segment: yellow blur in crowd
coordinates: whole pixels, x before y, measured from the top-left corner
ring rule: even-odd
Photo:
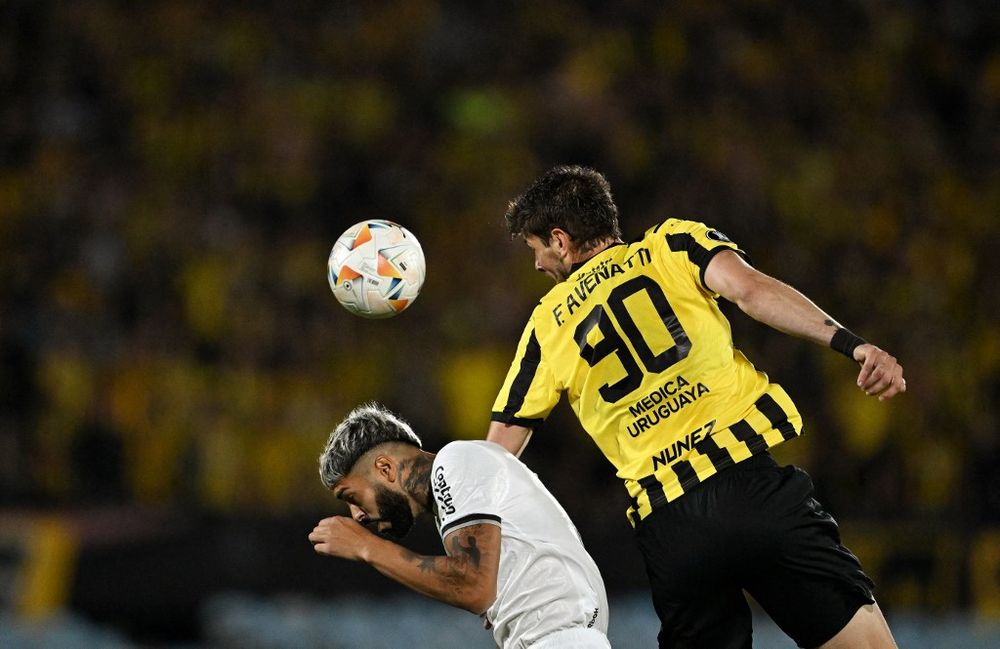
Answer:
[[[899,356],[910,388],[890,405],[866,400],[852,383],[856,372],[844,359],[731,315],[737,346],[790,392],[805,417],[805,435],[776,454],[809,468],[832,510],[893,525],[921,519],[951,530],[984,530],[999,521],[1000,292],[996,289],[1000,170],[996,162],[1000,53],[975,20],[939,9],[870,4],[828,16],[822,7],[691,2],[586,10],[573,3],[525,3],[476,18],[432,0],[404,0],[366,8],[340,4],[313,15],[168,0],[149,3],[25,3],[0,35],[0,79],[5,85],[0,133],[0,355],[0,484],[7,505],[123,504],[200,509],[231,514],[313,511],[328,501],[316,475],[316,457],[331,425],[359,401],[381,400],[411,419],[432,449],[454,438],[480,438],[524,319],[548,284],[502,227],[506,202],[535,175],[556,162],[592,164],[608,175],[628,238],[671,215],[711,223],[739,243],[761,269],[798,287],[856,332]],[[416,304],[391,321],[365,322],[338,307],[325,283],[326,254],[344,228],[364,218],[393,218],[417,234],[427,255],[428,279]],[[572,420],[560,414],[539,436],[552,473],[543,476],[555,494],[586,493],[587,467],[602,461]],[[603,482],[588,499],[570,504],[571,514],[617,521]]]

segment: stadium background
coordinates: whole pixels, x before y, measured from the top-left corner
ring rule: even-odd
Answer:
[[[853,329],[902,359],[910,390],[887,405],[865,399],[854,387],[855,368],[839,356],[769,330],[730,309],[737,346],[793,395],[806,419],[805,436],[780,448],[779,459],[803,465],[879,585],[879,599],[906,646],[990,646],[1000,619],[1000,293],[997,289],[1000,203],[1000,19],[992,2],[557,2],[472,4],[431,0],[352,2],[5,1],[0,9],[0,646],[201,646],[270,647],[491,646],[473,616],[416,598],[364,567],[315,557],[305,537],[317,518],[342,510],[321,487],[314,462],[331,426],[360,401],[378,399],[410,419],[431,450],[453,439],[483,437],[490,406],[525,318],[550,281],[533,271],[529,252],[502,229],[505,203],[548,166],[566,162],[594,165],[609,176],[629,239],[669,215],[712,223],[748,250],[759,268],[790,282]],[[612,638],[623,648],[654,636],[642,569],[623,514],[625,492],[565,406],[560,406],[524,456],[568,510],[605,575],[612,597]],[[362,321],[337,306],[326,284],[324,262],[336,236],[363,217],[401,221],[421,239],[429,264],[425,289],[411,309],[392,321]],[[412,542],[431,551],[437,540],[425,529]],[[780,646],[763,622],[758,647]]]

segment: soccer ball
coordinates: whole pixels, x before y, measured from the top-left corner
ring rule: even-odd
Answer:
[[[417,298],[425,278],[426,267],[422,249],[416,237],[404,227],[387,220],[366,220],[351,226],[336,242],[328,258],[328,280],[335,297],[346,309],[359,316],[375,319],[392,317],[404,310]]]

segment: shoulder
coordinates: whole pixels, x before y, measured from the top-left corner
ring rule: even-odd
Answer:
[[[553,310],[565,301],[567,293],[572,291],[572,283],[568,281],[563,281],[551,288],[538,302],[533,309],[526,324],[526,330],[531,330],[537,340],[548,332],[553,321]]]
[[[717,230],[699,221],[675,218],[669,218],[645,230],[641,237],[634,242],[648,247],[653,250],[664,249],[669,252],[687,252],[693,245],[710,246],[716,243],[731,243],[727,237]]]
[[[436,454],[433,468],[449,466],[460,466],[464,468],[469,468],[497,461],[500,453],[506,453],[505,449],[494,443],[481,440],[468,441],[454,441],[447,444]]]
[[[698,230],[706,227],[704,224],[697,221],[675,218],[669,218],[648,228],[636,241],[640,241],[649,242],[653,240],[665,239],[668,235],[683,232],[689,232]]]
[[[661,232],[668,245],[675,251],[683,250],[695,243],[707,247],[714,247],[720,245],[733,247],[737,244],[719,229],[698,221],[677,219],[669,219],[662,224]]]
[[[686,258],[703,269],[715,254],[724,250],[733,250],[749,261],[749,257],[736,243],[720,230],[716,228],[697,221],[677,219],[669,219],[650,231],[656,230],[659,235],[659,243],[665,246],[669,253],[677,253],[678,258]]]
[[[505,484],[510,464],[504,461],[503,456],[508,452],[496,443],[482,441],[460,441],[452,442],[443,447],[436,456],[432,467],[431,486],[436,498],[445,500],[455,497],[461,497],[463,501],[487,498],[488,494],[495,494],[498,485]]]

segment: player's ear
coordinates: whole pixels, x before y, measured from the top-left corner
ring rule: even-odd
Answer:
[[[393,458],[384,454],[378,454],[374,461],[374,469],[376,474],[389,482],[394,482],[396,478],[396,464]]]
[[[550,231],[550,235],[548,245],[554,248],[557,253],[562,254],[570,250],[572,246],[572,237],[564,230],[560,228],[554,228]]]

